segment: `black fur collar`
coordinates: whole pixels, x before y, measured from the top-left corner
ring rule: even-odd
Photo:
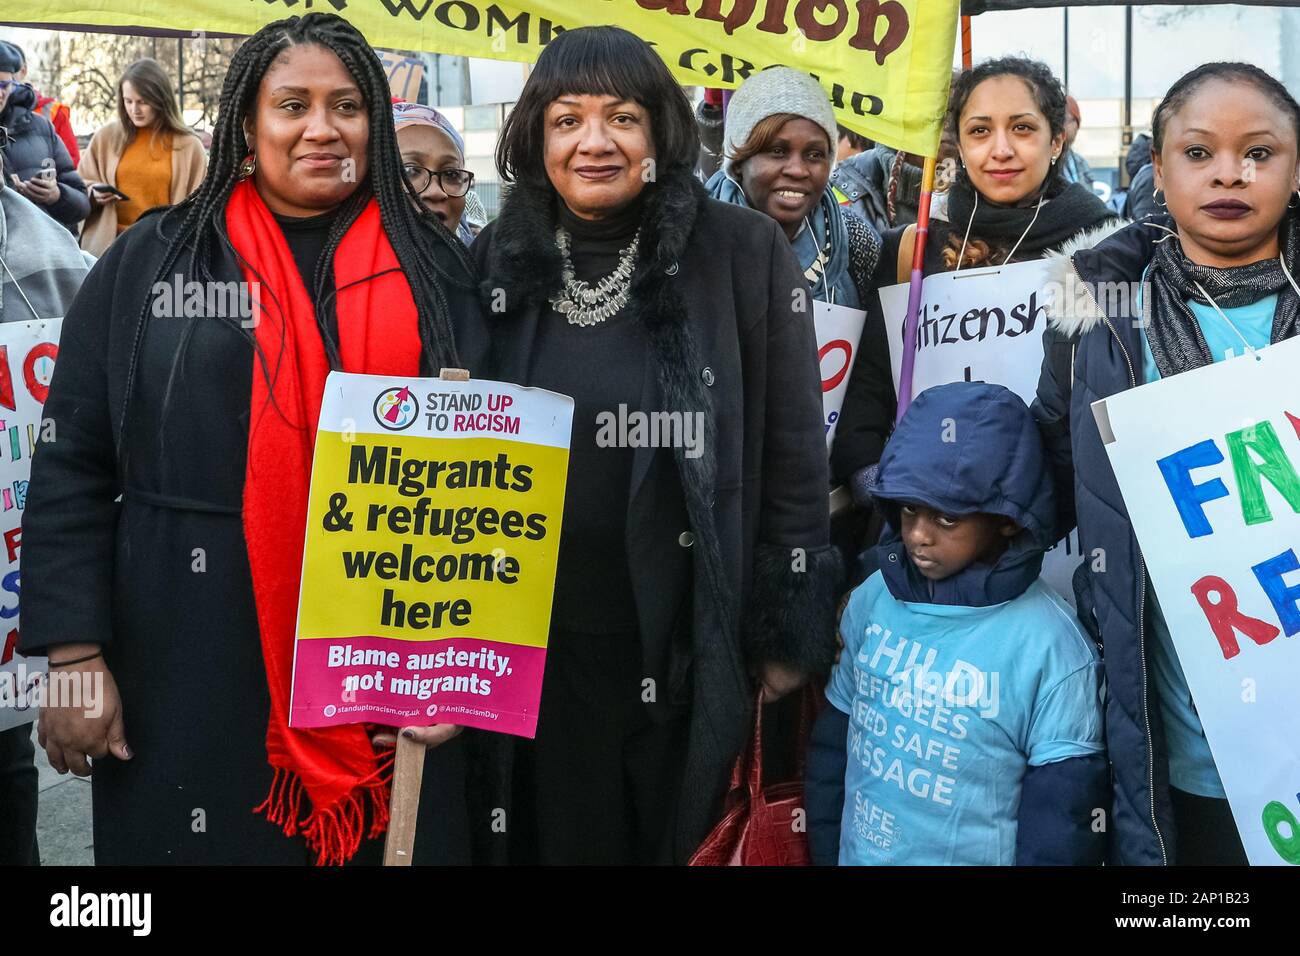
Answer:
[[[686,459],[681,448],[673,449],[692,529],[696,535],[695,556],[704,571],[722,629],[730,630],[735,617],[723,580],[720,544],[711,511],[716,472],[716,426],[710,389],[700,380],[703,363],[689,317],[690,310],[675,276],[691,251],[688,246],[707,193],[688,168],[662,174],[646,195],[642,219],[639,261],[633,274],[630,306],[649,334],[658,386],[657,407],[688,414],[705,411],[703,453],[697,458]],[[562,260],[554,240],[554,189],[518,184],[512,188],[495,223],[481,289],[488,314],[500,313],[497,318],[521,317],[532,307],[541,307],[561,283]],[[505,309],[493,308],[493,299],[503,293]]]
[[[561,286],[562,259],[554,241],[554,188],[519,182],[509,189],[494,228],[494,236],[481,290],[484,303],[492,304],[494,295],[504,292],[507,315],[521,305],[545,300]],[[655,184],[648,186],[641,231],[640,256],[633,277],[633,293],[644,297],[684,257],[699,210],[708,197],[703,186],[688,168],[666,171]],[[652,313],[642,316],[652,326],[667,316]]]

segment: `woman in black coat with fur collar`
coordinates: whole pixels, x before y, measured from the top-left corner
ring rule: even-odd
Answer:
[[[503,133],[496,158],[504,179],[514,182],[499,218],[474,243],[493,342],[491,364],[494,377],[569,394],[575,399],[574,431],[546,672],[536,740],[472,733],[471,837],[483,862],[590,863],[684,862],[718,819],[732,764],[747,738],[758,693],[773,701],[828,670],[834,651],[834,604],[841,581],[838,555],[828,544],[827,472],[817,355],[803,276],[778,225],[758,212],[709,200],[691,171],[698,144],[689,104],[661,61],[643,41],[616,27],[568,30],[544,50]]]

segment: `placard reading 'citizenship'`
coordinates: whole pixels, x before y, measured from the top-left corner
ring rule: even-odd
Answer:
[[[922,289],[911,399],[932,386],[962,381],[1001,384],[1030,404],[1034,401],[1043,360],[1043,330],[1047,321],[1052,268],[1049,260],[1038,260],[1010,265],[926,276]],[[1069,605],[1074,606],[1073,574],[1083,559],[1076,531],[1072,531],[1047,553],[1041,576]],[[904,327],[909,287],[905,283],[878,290],[887,327],[894,386],[897,394],[904,348]]]
[[[531,737],[535,734],[563,511],[573,407],[570,397],[491,381],[395,380],[388,377],[332,372],[327,380],[313,462],[295,651],[290,726],[308,728],[369,721],[393,726],[450,723]]]

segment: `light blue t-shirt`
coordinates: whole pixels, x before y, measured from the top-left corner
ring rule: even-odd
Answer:
[[[1011,602],[979,608],[901,602],[892,597],[879,571],[854,591],[840,624],[845,646],[827,689],[828,702],[850,716],[839,864],[844,865],[1014,865],[1021,785],[1027,767],[1103,752],[1100,662],[1092,642],[1082,633],[1071,610],[1039,580]]]
[[[1167,625],[1155,594],[1150,592],[1145,624],[1155,637],[1151,662],[1155,685],[1163,719],[1168,754],[1171,785],[1185,792],[1206,797],[1227,799]],[[1232,324],[1225,322],[1212,306],[1191,300],[1187,303],[1196,318],[1214,362],[1245,355],[1247,343],[1252,349],[1262,349],[1270,344],[1277,297],[1275,293],[1249,305],[1223,309]],[[1144,382],[1156,381],[1161,377],[1142,327]],[[1137,307],[1141,309],[1141,291]]]
[[[1218,314],[1213,307],[1189,300],[1187,304],[1197,319],[1213,360],[1217,362],[1232,357],[1245,355],[1243,336],[1252,349],[1262,349],[1270,344],[1277,298],[1275,294],[1248,305],[1223,309],[1224,312],[1240,332],[1240,337]],[[1148,344],[1145,327],[1142,331],[1144,382],[1156,381],[1161,377]],[[1141,296],[1139,292],[1138,309],[1141,310]]]

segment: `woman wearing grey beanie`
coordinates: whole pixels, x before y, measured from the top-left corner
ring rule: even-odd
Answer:
[[[723,165],[706,186],[715,199],[756,209],[777,221],[791,242],[813,296],[819,300],[854,308],[865,308],[874,290],[872,275],[880,255],[881,241],[874,228],[862,218],[842,211],[828,185],[838,140],[838,127],[828,96],[814,77],[789,67],[774,67],[751,76],[739,87],[729,104],[725,122]]]
[[[723,166],[707,183],[712,196],[725,202],[752,207],[776,221],[790,241],[813,299],[850,308],[868,310],[875,297],[875,272],[881,256],[882,240],[872,224],[840,206],[829,183],[838,140],[838,127],[827,95],[812,75],[784,66],[770,68],[747,78],[731,99],[725,121]],[[858,343],[855,370],[865,365],[871,379],[889,378],[888,345],[883,321],[867,322]],[[872,536],[869,513],[857,510],[834,521],[831,539],[851,561],[864,539]],[[860,428],[844,416],[857,413],[847,405],[841,412],[838,428]],[[835,485],[843,481],[832,472]]]

